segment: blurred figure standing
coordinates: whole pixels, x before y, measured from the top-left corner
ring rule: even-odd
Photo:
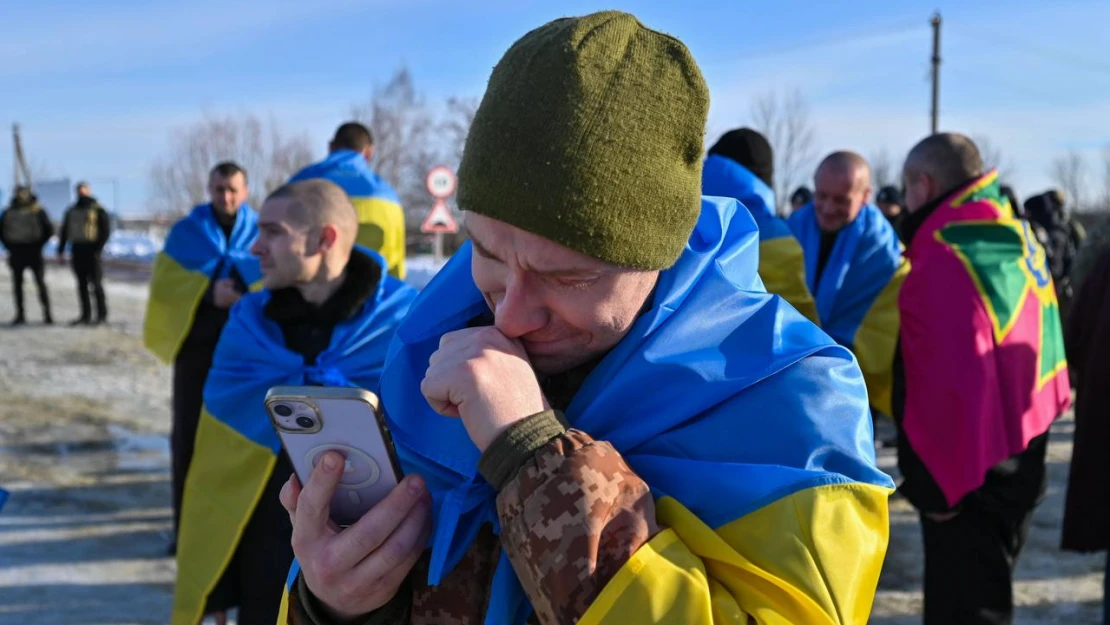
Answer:
[[[340,126],[328,146],[329,154],[325,160],[305,168],[293,176],[289,182],[318,178],[326,179],[341,187],[354,205],[358,215],[359,225],[357,243],[382,255],[386,259],[389,275],[403,280],[405,276],[406,233],[404,212],[397,194],[387,181],[370,168],[375,148],[370,130],[362,124],[348,121]]]
[[[102,283],[101,253],[110,236],[110,222],[108,214],[93,196],[87,183],[81,182],[76,185],[78,200],[64,214],[59,234],[58,258],[63,260],[67,244],[71,245],[71,265],[76,276],[81,313],[79,318],[70,323],[71,326],[86,325],[98,325],[106,322],[108,313],[105,294]],[[90,291],[96,305],[96,316],[93,318]]]
[[[904,226],[910,270],[899,296],[901,331],[894,369],[894,417],[899,430],[898,463],[904,479],[898,489],[921,514],[925,556],[925,625],[999,625],[1013,623],[1012,573],[1027,538],[1030,520],[1047,484],[1045,462],[1049,426],[1070,404],[1067,367],[1055,291],[1042,251],[1027,223],[1014,220],[1004,206],[996,171],[984,173],[979,150],[967,136],[949,133],[928,136],[910,151],[903,170],[907,217]]]
[[[1110,550],[1110,456],[1105,452],[1110,445],[1110,421],[1106,417],[1110,412],[1110,248],[1104,250],[1078,291],[1068,323],[1067,346],[1069,365],[1076,379],[1075,433],[1063,526],[1062,549],[1089,552]],[[1110,574],[1105,577],[1103,625],[1110,625],[1110,607],[1106,602],[1106,589],[1110,589]],[[1110,560],[1106,571],[1110,573]]]
[[[50,309],[49,294],[44,278],[44,268],[43,247],[54,234],[54,228],[47,215],[29,189],[21,186],[16,189],[8,209],[0,213],[0,243],[8,252],[8,261],[12,274],[16,315],[10,325],[16,326],[26,324],[24,304],[23,279],[25,269],[30,269],[35,280],[43,313],[44,324],[51,325],[53,321]]]
[[[907,213],[903,208],[903,203],[901,194],[896,187],[889,185],[881,188],[876,196],[876,204],[898,234],[903,243],[906,243],[901,234],[902,228],[902,223]]]
[[[812,201],[813,197],[812,191],[804,185],[797,188],[790,196],[791,212],[796,211],[803,207],[807,204]]]

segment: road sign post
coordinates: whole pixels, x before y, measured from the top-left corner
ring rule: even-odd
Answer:
[[[437,266],[443,261],[443,233],[457,233],[459,227],[446,201],[450,197],[455,193],[457,181],[454,172],[446,166],[437,166],[430,171],[426,179],[426,186],[429,192],[436,201],[421,226],[421,231],[425,233],[434,233],[434,255]]]

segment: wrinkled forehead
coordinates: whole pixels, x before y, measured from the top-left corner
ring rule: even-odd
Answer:
[[[544,272],[600,272],[613,273],[625,271],[633,271],[599,260],[507,223],[477,213],[467,213],[465,226],[476,249],[480,253],[507,262],[518,264],[527,269]]]

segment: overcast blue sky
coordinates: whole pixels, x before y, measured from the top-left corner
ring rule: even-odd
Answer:
[[[821,151],[848,147],[868,155],[883,147],[899,157],[928,130],[930,15],[937,7],[943,13],[942,128],[990,137],[1013,165],[1017,189],[1023,196],[1051,184],[1047,175],[1052,158],[1070,149],[1084,150],[1091,162],[1092,185],[1101,183],[1100,149],[1110,142],[1110,3],[1098,0],[935,2],[865,0],[849,3],[791,0],[548,2],[531,1],[357,0],[139,2],[134,0],[0,0],[0,123],[20,122],[31,162],[44,163],[52,173],[94,180],[103,199],[112,202],[108,179],[119,179],[121,212],[140,212],[146,198],[149,163],[165,150],[170,132],[209,113],[254,112],[275,117],[288,131],[309,133],[322,156],[329,134],[353,104],[363,100],[400,65],[406,63],[431,101],[454,95],[480,97],[490,70],[503,51],[524,32],[556,17],[613,7],[633,12],[649,26],[678,36],[691,48],[709,83],[713,102],[709,127],[712,135],[749,120],[750,99],[769,90],[800,89],[810,104]],[[10,185],[11,141],[6,130],[0,138],[0,187]]]

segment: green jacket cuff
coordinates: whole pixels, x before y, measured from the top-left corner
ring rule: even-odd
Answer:
[[[534,456],[535,452],[555,438],[564,434],[568,430],[561,413],[554,410],[548,410],[533,415],[515,423],[499,435],[481,456],[478,467],[481,474],[498,492],[518,473],[522,466]]]

